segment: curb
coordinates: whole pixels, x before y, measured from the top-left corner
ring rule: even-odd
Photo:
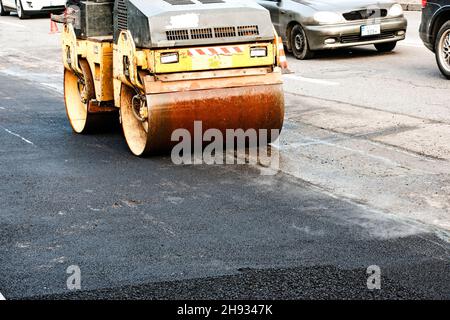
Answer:
[[[421,4],[404,3],[400,3],[405,11],[421,11],[422,9],[422,8]]]

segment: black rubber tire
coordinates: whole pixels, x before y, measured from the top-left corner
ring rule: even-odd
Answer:
[[[443,37],[445,37],[449,35],[450,29],[450,21],[447,21],[441,28],[436,38],[435,50],[436,58],[437,63],[440,70],[445,77],[450,80],[450,63],[445,62],[440,54],[440,51],[444,49],[440,47],[443,40]],[[450,51],[445,51],[449,52],[450,55]]]
[[[304,60],[313,58],[314,52],[310,50],[308,40],[305,32],[301,25],[297,25],[293,27],[291,32],[289,42],[290,40],[290,46],[289,46],[292,50],[293,55],[299,60]]]
[[[23,9],[22,2],[21,0],[16,0],[16,7],[18,18],[22,20],[26,19],[30,18],[29,17]],[[21,9],[19,12],[19,5]]]
[[[0,0],[0,16],[9,16],[10,14],[10,12],[6,11],[5,10],[3,6],[2,1]]]
[[[374,45],[378,52],[383,53],[391,52],[392,51],[396,48],[397,42],[389,42],[385,43],[381,43],[377,44]]]

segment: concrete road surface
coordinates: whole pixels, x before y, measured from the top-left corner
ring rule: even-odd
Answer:
[[[62,72],[58,34],[49,34],[49,19],[18,20],[15,16],[0,18],[0,291],[6,299],[37,298],[194,298],[210,299],[219,298],[364,298],[369,299],[450,298],[450,212],[450,125],[449,83],[440,75],[432,54],[421,45],[417,33],[419,15],[409,12],[410,29],[407,40],[399,45],[394,53],[380,55],[371,47],[323,53],[313,60],[299,61],[289,58],[291,74],[285,76],[287,121],[277,149],[281,158],[281,168],[275,176],[261,176],[261,168],[249,166],[175,166],[169,157],[137,158],[130,155],[119,129],[87,137],[73,134],[66,119],[62,94]],[[73,292],[67,289],[67,269],[75,265],[81,270],[82,290]],[[381,269],[381,290],[368,290],[367,283],[372,266]]]

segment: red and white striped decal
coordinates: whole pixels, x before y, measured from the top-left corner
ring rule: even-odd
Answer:
[[[189,49],[189,55],[192,56],[204,56],[209,55],[207,56],[222,55],[231,55],[244,52],[244,48],[239,46],[234,46],[236,47],[213,47],[203,48],[193,49]]]

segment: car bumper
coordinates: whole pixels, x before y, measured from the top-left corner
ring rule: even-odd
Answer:
[[[432,43],[432,41],[428,33],[420,32],[419,34],[421,39],[425,46],[425,47],[429,49],[430,51],[435,52],[434,43]]]
[[[42,3],[39,1],[22,1],[22,4],[24,12],[29,15],[35,14],[46,13],[60,13],[64,11],[65,9],[65,3],[61,1],[54,2],[52,3],[47,3],[49,2]]]
[[[376,36],[362,37],[361,34],[361,26],[368,24],[360,21],[334,25],[323,25],[305,26],[305,31],[307,35],[309,44],[311,50],[320,50],[333,49],[389,42],[400,41],[405,39],[407,26],[407,20],[403,17],[400,18],[384,19],[380,22],[381,26],[381,34]],[[330,43],[332,38],[335,43]]]
[[[434,52],[435,50],[434,46],[435,42],[432,28],[433,28],[432,22],[436,12],[439,10],[439,6],[430,2],[429,1],[427,5],[422,11],[422,16],[420,25],[419,30],[419,34],[425,46],[430,50]]]

